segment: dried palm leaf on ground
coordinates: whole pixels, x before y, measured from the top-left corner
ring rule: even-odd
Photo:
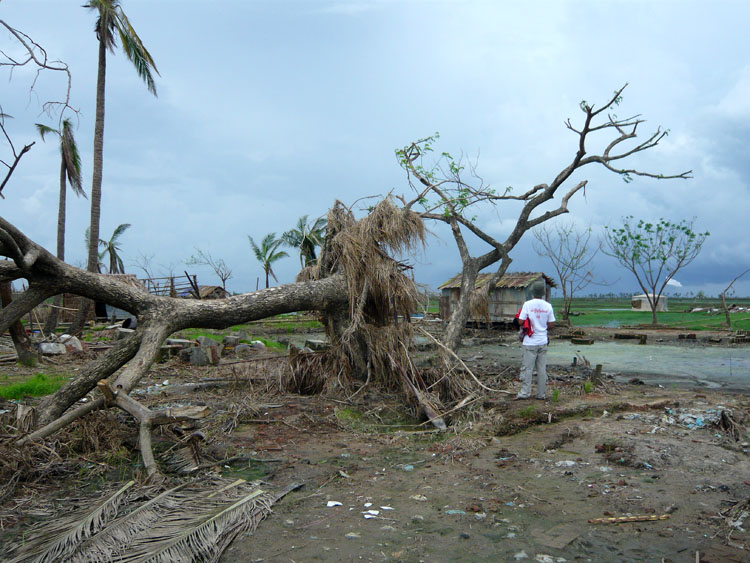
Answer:
[[[116,519],[105,508],[121,504],[126,486],[99,504],[96,509],[86,514],[78,514],[72,519],[74,523],[62,528],[57,522],[46,525],[36,534],[27,538],[22,546],[15,546],[13,562],[40,561],[67,561],[72,563],[98,561],[142,562],[147,561],[217,561],[225,549],[238,534],[255,528],[270,512],[270,507],[289,492],[301,486],[295,483],[276,493],[269,492],[241,479],[233,481],[219,478],[205,478],[174,487],[144,502],[144,494],[129,496],[134,501],[119,510],[128,512]]]
[[[128,490],[136,483],[131,480],[113,494],[101,501],[92,509],[82,514],[77,514],[67,518],[55,518],[35,535],[24,539],[22,553],[10,560],[10,563],[29,561],[42,562],[55,562],[68,560],[70,556],[80,544],[101,530],[111,520],[115,518]]]
[[[271,511],[271,506],[281,498],[300,485],[294,484],[275,494],[257,488],[248,493],[244,487],[238,487],[233,490],[245,492],[243,496],[230,505],[225,502],[216,507],[205,509],[217,497],[201,499],[204,506],[202,510],[195,506],[197,512],[189,513],[181,511],[161,520],[158,525],[148,530],[147,534],[140,535],[133,539],[124,554],[116,560],[124,562],[157,562],[170,563],[175,561],[186,562],[198,561],[205,562],[217,562],[226,548],[237,535],[245,531],[254,530]]]
[[[79,546],[71,561],[105,561],[111,559],[118,546],[127,545],[132,538],[143,530],[153,526],[170,508],[174,508],[178,503],[175,498],[178,491],[188,485],[185,483],[167,490],[141,505],[126,515],[119,518],[113,522],[98,534],[89,539]]]

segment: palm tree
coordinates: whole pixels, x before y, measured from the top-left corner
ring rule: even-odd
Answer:
[[[159,74],[154,61],[129,21],[120,4],[120,0],[89,0],[83,7],[96,11],[98,15],[95,26],[95,32],[99,42],[98,53],[93,168],[91,194],[90,237],[88,252],[87,269],[92,272],[97,272],[99,267],[98,244],[100,227],[101,193],[103,174],[103,141],[105,110],[106,58],[108,49],[112,53],[116,45],[116,31],[119,35],[122,47],[127,57],[133,64],[139,76],[146,84],[149,91],[156,96],[156,89],[152,71]],[[90,300],[82,300],[81,306],[70,329],[71,333],[78,334],[81,330],[91,305]]]
[[[125,274],[124,265],[119,253],[121,249],[118,239],[127,229],[131,227],[131,224],[120,224],[114,231],[109,241],[99,240],[99,246],[102,250],[99,254],[99,260],[103,260],[105,255],[109,255],[109,274]]]
[[[103,140],[105,109],[105,91],[107,51],[113,52],[116,45],[116,32],[118,32],[124,53],[133,64],[139,76],[146,84],[149,91],[156,96],[156,89],[152,71],[158,73],[154,61],[129,21],[120,4],[120,0],[89,0],[84,6],[98,13],[95,29],[96,35],[99,42],[94,143],[94,165],[92,178],[91,199],[90,243],[88,251],[88,271],[97,271],[101,200],[101,191],[103,172]]]
[[[307,222],[309,215],[304,215],[298,219],[297,227],[283,233],[281,239],[283,243],[291,247],[299,249],[300,255],[300,262],[303,267],[313,264],[317,261],[315,247],[322,246],[327,222],[325,218],[321,217],[317,218],[310,226]]]
[[[289,255],[284,251],[277,251],[278,247],[283,243],[282,239],[276,239],[276,233],[269,233],[262,239],[260,247],[256,244],[252,237],[248,235],[248,238],[256,258],[262,264],[265,274],[266,288],[269,288],[269,274],[278,284],[278,280],[272,269],[272,264],[276,261]]]
[[[81,173],[81,159],[73,133],[73,127],[70,118],[65,118],[62,123],[62,128],[58,130],[42,124],[35,124],[43,140],[46,134],[55,134],[59,137],[61,154],[60,177],[60,185],[57,230],[57,257],[64,262],[65,248],[66,210],[67,186],[68,182],[76,195],[86,197],[82,184]],[[62,296],[56,296],[54,300],[55,307],[51,308],[46,321],[44,329],[45,334],[50,334],[55,330],[58,318],[58,307],[62,305]]]
[[[42,124],[35,124],[43,140],[46,134],[55,134],[59,136],[61,155],[59,203],[57,233],[57,258],[64,261],[65,245],[66,205],[67,184],[69,183],[74,193],[78,196],[87,197],[82,186],[81,171],[81,158],[73,135],[71,119],[67,118],[63,120],[62,131]]]

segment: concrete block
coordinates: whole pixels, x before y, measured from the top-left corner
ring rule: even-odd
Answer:
[[[39,348],[40,352],[44,355],[63,355],[67,354],[67,350],[65,345],[61,343],[57,342],[43,342],[39,344]]]

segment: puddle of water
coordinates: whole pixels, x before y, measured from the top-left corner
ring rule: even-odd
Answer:
[[[577,345],[564,341],[553,341],[548,350],[548,365],[570,366],[577,354],[583,356],[593,365],[602,364],[605,372],[621,372],[649,377],[651,381],[669,384],[690,384],[711,387],[728,387],[750,391],[750,347],[740,348],[656,345],[640,345],[633,341],[596,342],[592,345]],[[521,345],[509,347],[482,346],[482,350],[493,349],[490,353],[502,355],[504,360],[521,362]]]

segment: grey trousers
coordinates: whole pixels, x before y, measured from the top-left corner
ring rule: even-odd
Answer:
[[[522,346],[523,352],[521,375],[522,388],[518,396],[524,398],[530,397],[532,390],[532,376],[535,366],[537,373],[537,388],[536,397],[541,399],[546,397],[546,383],[547,379],[546,368],[546,361],[547,345],[525,346]]]

